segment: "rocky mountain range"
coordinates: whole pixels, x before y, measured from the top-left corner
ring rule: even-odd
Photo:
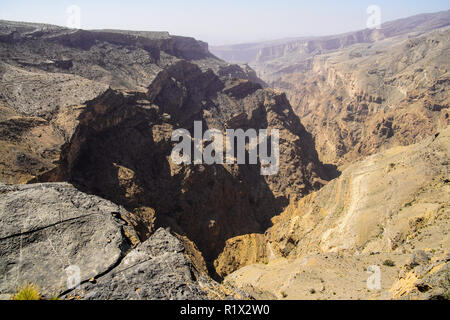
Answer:
[[[79,299],[327,299],[355,298],[448,299],[449,195],[449,34],[450,11],[417,16],[384,24],[381,29],[360,31],[336,36],[282,40],[268,43],[212,48],[210,53],[207,43],[163,32],[145,32],[114,30],[76,30],[47,25],[0,20],[0,219],[4,231],[0,238],[0,296],[7,299],[24,283],[35,283],[44,298]],[[261,159],[255,164],[177,164],[171,158],[173,130],[182,128],[194,135],[194,120],[206,129],[275,129],[279,130],[279,173],[261,176]],[[368,267],[381,266],[382,288],[367,290]]]
[[[262,43],[254,56],[232,60],[249,63],[272,88],[286,93],[296,113],[315,140],[320,159],[324,162],[342,166],[366,156],[388,148],[417,142],[449,124],[448,103],[449,61],[450,11],[431,14],[423,14],[382,24],[380,29],[367,29],[336,36],[291,40],[275,44]],[[211,48],[213,52],[225,59],[231,54],[239,55],[245,46]]]
[[[323,186],[335,173],[319,161],[312,138],[295,115],[285,95],[263,87],[252,71],[221,61],[208,52],[204,44],[190,38],[174,37],[164,33],[140,33],[116,31],[94,31],[72,30],[42,25],[2,22],[0,50],[1,62],[1,156],[0,179],[8,184],[27,183],[69,182],[85,193],[97,195],[114,202],[131,213],[122,218],[137,232],[138,241],[144,242],[161,227],[169,229],[180,236],[193,263],[204,273],[219,279],[212,263],[222,251],[226,240],[234,236],[264,231],[270,224],[270,218],[279,213],[287,203]],[[211,128],[222,130],[233,128],[275,128],[280,130],[280,171],[276,176],[260,176],[260,165],[178,165],[172,162],[170,155],[174,144],[171,140],[173,129],[182,128],[193,131],[193,121],[202,121],[204,129]],[[8,244],[16,233],[12,232],[4,239]],[[10,273],[11,263],[3,266],[3,272]],[[7,220],[8,211],[1,211]]]

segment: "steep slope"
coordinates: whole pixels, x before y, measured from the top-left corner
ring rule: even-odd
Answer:
[[[449,179],[450,126],[419,144],[404,147],[396,147],[371,156],[350,166],[337,178],[318,191],[311,194],[291,205],[279,216],[273,218],[274,225],[263,235],[255,236],[258,241],[249,241],[243,237],[228,240],[223,256],[229,254],[228,250],[244,248],[253,253],[249,258],[241,258],[247,265],[249,260],[267,263],[247,266],[228,276],[226,280],[244,288],[252,285],[263,290],[267,290],[280,297],[296,298],[374,298],[429,297],[448,294],[448,250],[450,246],[449,226],[450,220],[450,190]],[[380,265],[383,284],[381,290],[370,290],[366,287],[367,271],[371,265]],[[423,250],[426,260],[417,258],[417,250]],[[428,291],[434,286],[435,291],[431,296]],[[385,262],[392,259],[393,263]]]
[[[450,29],[447,28],[407,40],[397,39],[383,40],[370,45],[358,45],[327,55],[318,55],[311,61],[311,68],[302,72],[294,72],[283,75],[281,79],[271,84],[279,90],[285,90],[302,122],[314,135],[320,157],[323,161],[340,165],[393,146],[410,144],[417,142],[449,124],[449,111],[450,97],[447,91],[449,84]]]
[[[381,29],[368,29],[341,35],[298,40],[260,48],[256,56],[247,61],[272,88],[286,93],[295,111],[305,126],[314,136],[320,158],[323,162],[336,164],[340,166],[390,147],[415,143],[449,124],[449,97],[448,92],[449,76],[450,10],[438,13],[419,15],[382,24]],[[234,48],[239,52],[242,45]],[[215,53],[226,58],[219,51]]]
[[[129,219],[143,242],[159,227],[171,227],[173,232],[185,236],[198,265],[204,265],[202,254],[214,275],[212,262],[221,252],[227,239],[239,235],[263,231],[271,225],[270,218],[280,213],[290,199],[297,199],[323,186],[329,177],[327,170],[318,159],[312,138],[295,115],[285,95],[261,87],[251,70],[223,62],[210,54],[205,44],[189,38],[171,36],[165,33],[71,30],[49,26],[3,22],[0,27],[1,85],[1,145],[0,180],[9,183],[23,183],[69,181],[84,191],[98,195],[123,206],[133,214]],[[174,143],[170,141],[173,130],[183,128],[192,131],[195,120],[202,121],[203,131],[212,127],[223,132],[227,129],[280,129],[280,169],[277,175],[265,176],[260,175],[261,164],[255,165],[175,165],[170,156]]]

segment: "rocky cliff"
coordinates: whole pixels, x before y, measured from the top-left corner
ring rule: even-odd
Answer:
[[[245,265],[252,261],[260,263],[247,266],[228,276],[225,280],[243,288],[251,286],[271,292],[281,298],[299,299],[376,298],[445,298],[450,287],[448,280],[448,250],[450,246],[449,225],[449,174],[450,126],[418,144],[405,147],[396,147],[371,156],[346,168],[340,176],[318,191],[289,206],[282,214],[272,219],[274,225],[263,234],[229,239],[223,256],[236,252],[235,259]],[[365,280],[369,277],[367,270],[374,265],[381,268],[382,287],[378,290],[368,290]]]
[[[259,72],[267,75],[279,71],[290,62],[295,62],[299,63],[309,57],[319,54],[345,48],[356,44],[367,43],[371,43],[388,38],[409,34],[419,35],[433,30],[448,26],[450,10],[436,13],[421,14],[410,17],[382,23],[380,28],[374,29],[366,29],[347,33],[328,36],[314,37],[304,37],[290,38],[261,42],[232,45],[216,46],[211,47],[211,52],[224,60],[233,62],[248,63],[256,67]]]
[[[0,237],[0,245],[2,256],[0,267],[2,275],[0,282],[0,293],[3,297],[8,296],[27,283],[32,283],[39,288],[40,294],[47,299],[58,297],[68,299],[140,299],[208,299],[241,298],[245,297],[230,289],[216,283],[193,265],[181,241],[162,228],[157,230],[147,241],[140,243],[135,231],[125,220],[131,214],[121,207],[96,196],[84,194],[66,183],[44,184],[0,186],[0,222],[3,228]]]
[[[265,44],[249,62],[272,88],[286,93],[295,111],[308,131],[313,134],[320,158],[323,162],[336,164],[340,166],[390,147],[415,143],[449,124],[449,97],[447,91],[449,76],[449,35],[450,11],[420,15],[382,24],[380,29],[367,29],[342,35],[294,41],[273,45]],[[225,58],[219,49],[218,55]],[[229,49],[239,51],[240,47]]]
[[[115,30],[74,30],[48,25],[0,21],[0,219],[4,232],[0,237],[2,278],[0,282],[0,294],[10,294],[27,281],[37,284],[45,298],[56,296],[67,299],[126,299],[331,298],[448,298],[449,148],[448,85],[449,11],[386,23],[381,30],[298,41],[279,50],[259,51],[257,70],[272,89],[247,65],[230,64],[213,56],[203,42],[162,32],[142,32]],[[261,175],[262,161],[257,157],[257,164],[176,164],[171,159],[173,130],[183,128],[194,134],[194,121],[201,122],[202,132],[208,129],[279,129],[279,171],[273,175]],[[369,290],[365,281],[378,266],[382,277],[381,288]],[[74,274],[79,276],[80,286],[72,287]],[[249,142],[245,152],[249,159]]]
[[[4,183],[70,182],[82,191],[100,196],[126,208],[131,214],[128,221],[136,230],[141,241],[145,241],[160,227],[167,227],[185,238],[198,265],[207,265],[212,275],[216,275],[212,262],[222,251],[226,240],[235,236],[263,231],[269,227],[271,217],[280,213],[289,202],[323,186],[333,173],[319,161],[311,135],[306,131],[293,111],[285,95],[264,88],[251,69],[228,64],[211,55],[204,44],[193,39],[173,36],[164,33],[72,30],[49,26],[2,22],[0,29],[2,35],[0,44],[1,102],[0,145],[1,149],[0,178]],[[194,121],[201,121],[204,129],[213,128],[223,131],[227,129],[280,129],[280,171],[274,176],[261,176],[259,165],[176,165],[169,157],[174,144],[171,140],[173,129],[182,128],[192,131]]]
[[[449,59],[450,29],[446,28],[409,39],[383,40],[370,45],[355,46],[327,55],[316,56],[311,62],[310,70],[289,72],[271,84],[281,90],[286,90],[290,100],[306,128],[311,131],[315,139],[320,157],[323,161],[341,165],[390,147],[409,144],[417,142],[449,124],[449,96],[447,91],[449,80]]]

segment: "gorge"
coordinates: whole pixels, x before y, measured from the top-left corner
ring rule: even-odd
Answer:
[[[24,282],[36,283],[45,298],[80,299],[394,299],[448,299],[449,223],[449,104],[450,10],[388,22],[379,30],[364,30],[337,36],[211,48],[204,42],[163,32],[108,30],[78,30],[43,24],[0,21],[0,222],[4,227],[0,239],[0,295],[8,297]],[[177,129],[188,135],[189,152],[192,146],[207,147],[192,139],[214,130],[223,138],[230,132],[251,133],[278,132],[277,152],[252,152],[251,137],[240,147],[241,157],[222,162],[174,161],[172,154],[179,141],[172,138]],[[379,265],[383,274],[382,289],[374,291],[366,289],[367,267]],[[68,288],[66,268],[79,266],[80,286]],[[267,164],[276,166],[275,174],[262,174]]]

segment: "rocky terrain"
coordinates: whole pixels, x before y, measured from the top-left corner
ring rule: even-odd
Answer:
[[[341,35],[308,39],[288,40],[280,44],[262,43],[255,55],[239,61],[248,62],[272,88],[286,93],[296,113],[315,140],[320,159],[324,162],[344,167],[349,163],[390,147],[415,143],[449,124],[449,97],[448,93],[449,71],[450,10],[433,14],[425,14],[382,24],[381,29],[368,29]],[[239,55],[245,46],[211,48],[218,56],[227,59],[231,53]]]
[[[418,144],[405,147],[397,147],[371,156],[345,169],[340,176],[321,189],[288,206],[282,214],[272,219],[274,225],[262,235],[253,235],[256,241],[243,237],[228,240],[224,255],[234,254],[246,265],[252,260],[259,263],[247,266],[228,276],[225,281],[242,287],[253,286],[282,298],[298,299],[373,298],[439,297],[448,293],[450,286],[449,278],[450,218],[449,193],[450,126],[446,129]],[[370,265],[377,265],[381,267],[382,290],[368,290],[366,285],[367,271]],[[391,260],[393,264],[384,265],[386,260]]]
[[[268,74],[280,71],[290,62],[294,60],[298,63],[312,56],[323,53],[342,49],[357,44],[365,43],[369,44],[381,40],[407,34],[418,35],[440,28],[445,27],[449,25],[449,10],[437,13],[421,14],[414,16],[382,23],[381,28],[377,29],[367,29],[330,36],[289,38],[263,42],[238,44],[237,45],[213,46],[210,49],[213,53],[224,60],[238,63],[249,63],[256,66],[261,73]]]
[[[0,216],[3,232],[0,236],[0,298],[8,298],[22,285],[30,282],[38,286],[44,298],[82,299],[449,299],[449,135],[449,11],[435,14],[421,15],[384,24],[380,30],[367,30],[329,37],[307,38],[213,49],[219,56],[250,65],[224,62],[209,52],[207,43],[162,32],[144,32],[113,30],[73,30],[50,25],[0,21]],[[173,130],[183,128],[194,134],[194,121],[200,121],[203,129],[278,129],[280,133],[280,167],[277,175],[261,175],[261,160],[256,164],[175,164],[171,158]],[[380,270],[381,288],[368,289],[367,281],[377,266]]]
[[[68,299],[205,299],[233,297],[243,298],[232,291],[214,282],[201,270],[196,269],[186,254],[186,250],[181,241],[164,229],[159,229],[147,240],[141,243],[133,227],[124,220],[131,214],[121,207],[99,197],[82,193],[66,182],[17,186],[0,185],[0,221],[3,228],[0,238],[1,257],[0,266],[1,273],[0,290],[4,297],[14,292],[23,285],[30,282],[36,285],[44,297],[49,298],[60,297]]]
[[[145,243],[160,227],[168,228],[182,240],[194,265],[219,280],[213,262],[223,250],[226,240],[239,235],[265,231],[270,225],[270,219],[280,212],[287,203],[322,187],[335,173],[319,161],[312,138],[295,115],[285,95],[264,88],[251,69],[229,64],[216,58],[208,52],[206,45],[193,39],[173,36],[163,33],[71,30],[52,26],[3,22],[0,26],[1,85],[0,180],[9,184],[26,183],[69,182],[83,192],[99,196],[125,208],[130,213],[125,219],[136,231],[140,241]],[[280,167],[278,175],[264,176],[260,174],[260,165],[178,165],[172,162],[170,155],[174,144],[171,140],[173,129],[184,128],[192,132],[194,121],[202,121],[204,131],[209,128],[222,130],[235,128],[280,129]]]

